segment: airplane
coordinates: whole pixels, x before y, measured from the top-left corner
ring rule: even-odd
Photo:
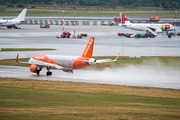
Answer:
[[[15,28],[20,29],[19,25],[17,25],[25,21],[25,18],[27,9],[25,7],[21,12],[16,18],[9,20],[8,19],[4,20],[1,18],[0,21],[0,26],[7,26],[7,28]]]
[[[85,48],[83,53],[80,57],[74,56],[68,56],[52,55],[38,54],[34,55],[30,58],[28,62],[21,62],[17,59],[19,59],[19,54],[17,54],[16,58],[16,62],[19,63],[29,64],[30,66],[30,71],[39,75],[42,68],[46,68],[47,70],[47,71],[46,75],[48,76],[52,75],[52,72],[49,70],[54,69],[61,70],[65,72],[68,72],[73,73],[74,68],[75,69],[79,69],[88,66],[88,65],[97,64],[108,62],[114,62],[118,60],[119,54],[117,56],[114,60],[110,59],[103,59],[97,60],[93,58],[92,59],[94,44],[95,37],[91,37]]]
[[[175,27],[171,24],[153,24],[155,23],[147,24],[135,23],[131,23],[127,17],[126,17],[124,13],[120,13],[121,24],[118,25],[121,26],[132,29],[137,30],[144,31],[148,31],[156,36],[158,32],[159,33],[162,33],[164,31],[168,32],[169,31],[174,31],[175,29]]]

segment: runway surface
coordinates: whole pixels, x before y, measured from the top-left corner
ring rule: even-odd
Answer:
[[[22,52],[0,52],[0,59],[6,59],[15,58],[16,54],[20,54],[20,58],[30,58],[34,54],[42,53],[47,54],[54,54],[77,56],[81,55],[90,37],[91,36],[95,36],[95,41],[94,56],[116,56],[120,52],[121,56],[173,56],[180,56],[180,36],[169,38],[163,33],[159,35],[155,38],[128,38],[116,36],[118,32],[124,32],[131,33],[136,31],[131,30],[127,29],[117,26],[77,26],[75,31],[76,35],[82,33],[87,33],[89,37],[85,37],[81,39],[67,38],[69,39],[62,39],[56,38],[56,35],[60,35],[62,32],[62,26],[56,25],[51,25],[49,29],[43,29],[39,28],[39,25],[20,25],[22,29],[14,29],[0,28],[0,48],[54,48],[57,50],[49,51],[44,51]],[[74,71],[74,74],[70,74],[55,70],[52,76],[45,76],[46,70],[42,71],[40,76],[37,76],[29,71],[29,68],[19,67],[14,67],[0,66],[0,77],[26,78],[43,80],[70,81],[76,82],[97,83],[108,84],[137,86],[166,88],[179,89],[180,87],[180,72],[179,68],[171,68],[164,66],[160,62],[156,62],[149,66],[142,65],[138,67],[136,66],[128,66],[121,68],[107,68],[101,71],[93,70],[78,70]],[[74,34],[74,26],[65,26],[65,31],[68,31]],[[180,31],[180,28],[176,29]]]
[[[150,66],[145,65],[137,66],[130,66],[115,68],[106,68],[103,70],[95,70],[91,69],[85,70],[74,70],[74,74],[64,72],[60,70],[52,70],[53,75],[51,76],[46,76],[46,69],[42,70],[39,76],[38,76],[34,73],[30,72],[28,67],[24,67],[4,66],[0,66],[0,77],[20,78],[25,79],[32,79],[43,80],[56,81],[77,82],[89,83],[100,84],[122,85],[132,86],[145,87],[165,88],[172,89],[180,89],[180,69],[178,68],[170,68],[167,66],[160,65],[160,63],[156,63],[154,66],[153,64]]]

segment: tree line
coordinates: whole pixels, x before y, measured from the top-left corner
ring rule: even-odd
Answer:
[[[160,7],[164,9],[180,9],[180,0],[0,0],[0,4],[2,5],[6,5],[12,7],[13,7],[13,4],[22,4],[45,5],[67,5],[84,6],[110,6],[114,7],[118,6],[129,7]]]

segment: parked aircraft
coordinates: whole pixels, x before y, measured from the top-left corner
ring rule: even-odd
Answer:
[[[27,9],[26,8],[22,10],[22,11],[16,18],[9,20],[8,19],[4,20],[1,18],[0,21],[0,26],[7,26],[7,28],[15,28],[19,29],[19,27],[20,29],[19,24],[25,21],[25,18]]]
[[[18,63],[22,63],[29,64],[30,66],[30,71],[34,73],[37,73],[38,76],[43,67],[47,69],[47,73],[46,74],[47,76],[52,75],[52,72],[49,70],[54,69],[62,70],[65,72],[69,72],[73,73],[74,68],[75,69],[79,69],[88,66],[88,65],[97,64],[108,62],[112,62],[117,61],[119,54],[118,55],[114,60],[108,59],[103,59],[97,60],[93,58],[92,59],[94,44],[95,37],[91,37],[83,53],[80,57],[66,56],[54,55],[50,55],[40,54],[34,55],[30,58],[28,62],[19,62],[18,57],[19,55],[17,54],[16,58],[16,62]]]
[[[161,33],[163,31],[167,31],[165,32],[170,31],[174,31],[175,29],[175,27],[171,24],[163,24],[147,23],[145,24],[141,23],[131,23],[127,17],[126,17],[124,13],[120,13],[121,24],[118,25],[121,26],[136,30],[147,31],[151,32],[152,34],[157,35],[157,33]]]

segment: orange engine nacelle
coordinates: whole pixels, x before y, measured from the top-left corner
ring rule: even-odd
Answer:
[[[40,67],[35,65],[31,65],[30,67],[30,71],[34,73],[36,73],[42,70],[41,69]]]

